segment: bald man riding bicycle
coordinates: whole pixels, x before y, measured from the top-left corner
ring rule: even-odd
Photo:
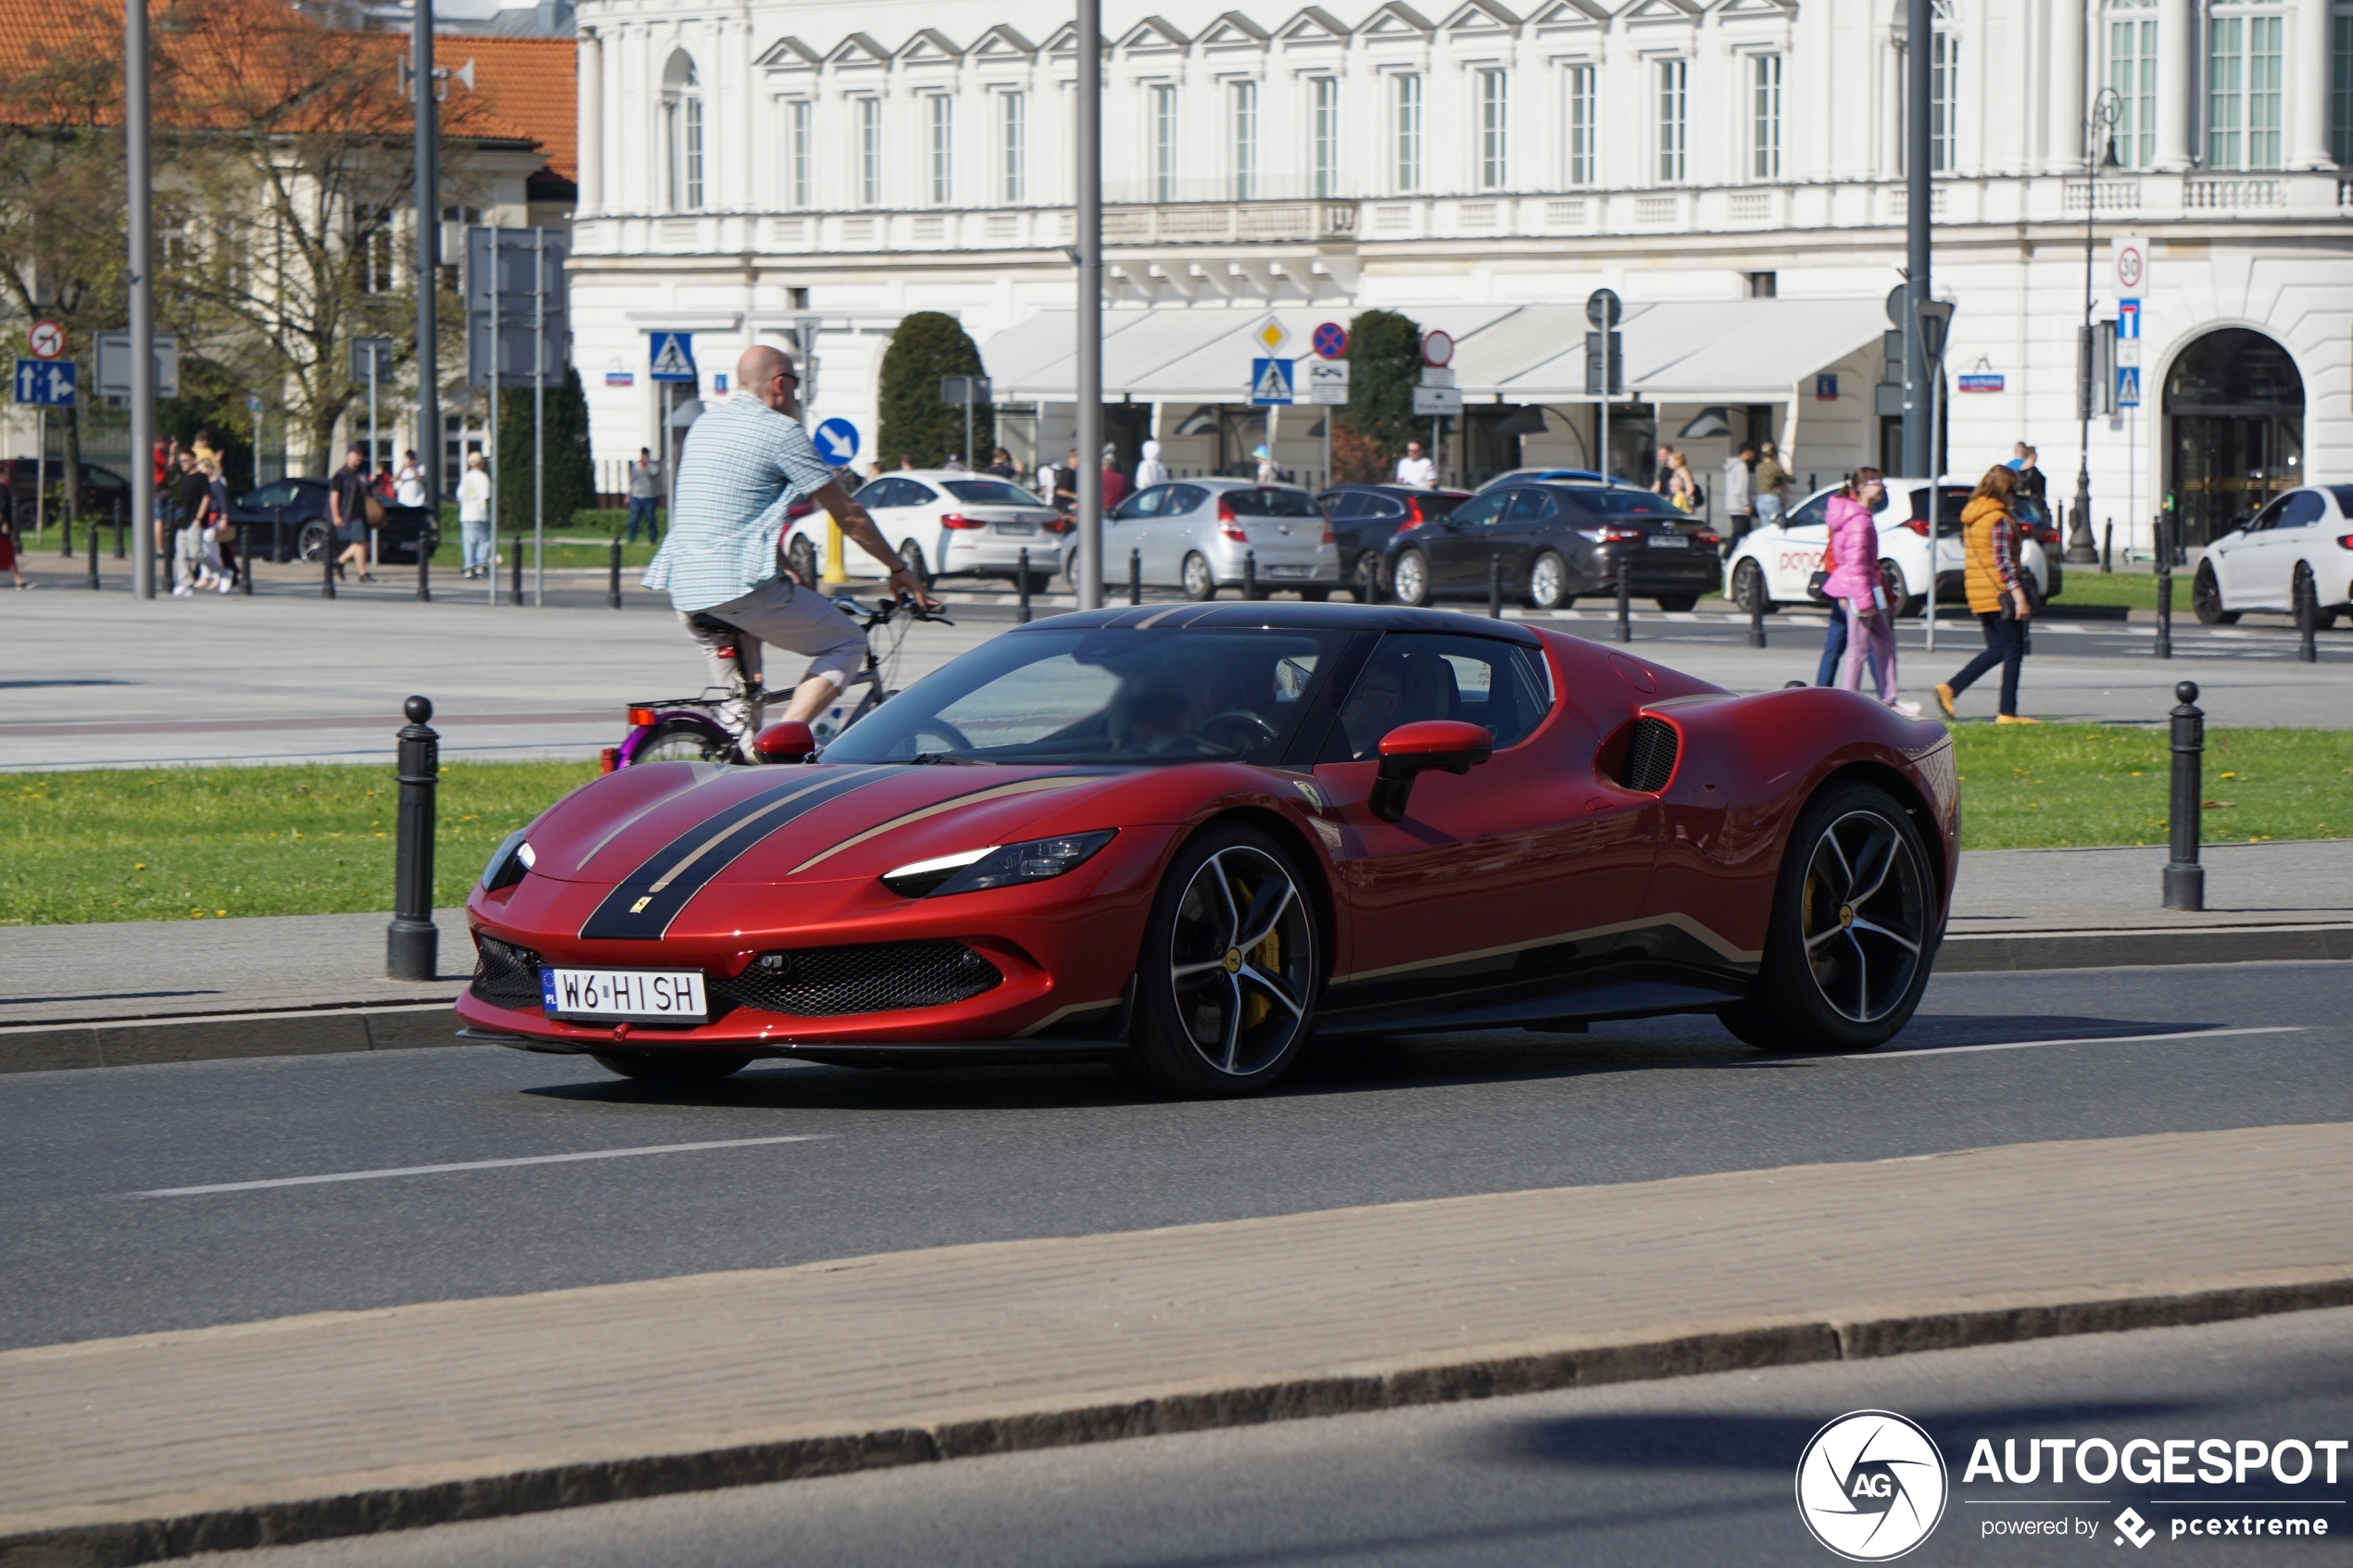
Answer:
[[[677,470],[672,530],[641,579],[646,588],[668,592],[681,621],[708,656],[716,684],[734,684],[733,637],[698,621],[717,621],[745,633],[743,678],[758,679],[761,642],[804,655],[811,660],[782,717],[805,721],[822,711],[862,661],[865,645],[859,628],[812,584],[799,584],[779,566],[778,546],[793,502],[811,497],[841,526],[846,536],[888,568],[888,590],[937,608],[862,507],[844,491],[798,420],[799,379],[790,356],[770,345],[756,345],[744,352],[736,367],[740,393],[706,412],[691,426]],[[734,721],[743,730],[757,719],[747,712]]]

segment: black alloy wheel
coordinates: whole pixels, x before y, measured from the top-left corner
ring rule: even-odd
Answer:
[[[625,1050],[590,1052],[593,1060],[614,1074],[641,1081],[679,1084],[713,1082],[734,1074],[750,1062],[751,1057],[698,1051],[671,1049],[649,1051]]]
[[[1186,598],[1193,602],[1205,602],[1214,599],[1218,592],[1214,571],[1205,558],[1199,551],[1187,554],[1180,570],[1180,585]]]
[[[1734,569],[1730,596],[1743,611],[1748,613],[1771,613],[1774,608],[1761,566],[1755,558],[1743,558]]]
[[[1148,923],[1139,962],[1127,1069],[1149,1087],[1163,1094],[1193,1098],[1233,1098],[1266,1089],[1288,1069],[1311,1034],[1321,972],[1317,915],[1300,872],[1284,848],[1257,829],[1231,821],[1209,825],[1178,853],[1164,877]]]
[[[1908,1022],[1927,982],[1938,936],[1936,899],[1928,847],[1909,813],[1876,784],[1834,784],[1807,806],[1785,848],[1763,959],[1748,1001],[1721,1010],[1721,1020],[1736,1036],[1762,1049],[1799,1051],[1858,1051],[1882,1045]]]
[[[901,542],[899,551],[900,560],[920,585],[927,591],[932,586],[933,578],[922,548],[917,542],[911,538]]]
[[[314,521],[301,525],[296,536],[295,550],[299,559],[306,563],[318,564],[331,553],[332,531],[324,521]]]
[[[1391,596],[1396,603],[1411,608],[1420,608],[1428,604],[1432,596],[1428,558],[1421,550],[1410,548],[1400,553],[1393,565],[1391,574]]]
[[[2201,559],[2194,576],[2191,593],[2192,608],[2197,621],[2205,625],[2234,625],[2240,621],[2242,612],[2225,609],[2211,559]]]

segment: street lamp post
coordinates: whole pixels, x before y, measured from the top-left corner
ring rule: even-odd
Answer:
[[[1075,585],[1078,608],[1099,608],[1101,604],[1101,451],[1103,440],[1101,356],[1101,59],[1100,0],[1079,0],[1076,6],[1076,169],[1074,259],[1077,284],[1075,433],[1079,465],[1076,477],[1078,581]]]
[[[154,460],[154,306],[152,275],[152,203],[149,51],[150,32],[149,0],[126,0],[125,110],[128,213],[127,231],[131,352],[130,462],[134,532],[133,592],[141,598],[155,598],[157,565]],[[36,490],[45,465],[45,445],[35,462]]]
[[[2120,113],[2120,98],[2113,88],[2103,88],[2095,99],[2085,126],[2084,164],[2086,172],[2083,313],[2079,339],[2079,466],[2073,517],[2064,558],[2070,563],[2090,563],[2098,559],[2088,521],[2091,504],[2088,462],[2089,424],[2095,402],[2092,316],[2094,307],[2095,233],[2097,175],[2103,170],[2120,168],[2113,132]]]

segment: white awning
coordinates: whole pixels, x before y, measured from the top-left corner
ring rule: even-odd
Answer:
[[[1630,307],[1622,325],[1628,393],[1657,403],[1766,403],[1785,401],[1809,377],[1878,338],[1886,326],[1880,300],[1743,300],[1654,303]],[[1202,309],[1176,306],[1104,311],[1103,386],[1105,398],[1160,402],[1246,403],[1251,362],[1263,355],[1250,335],[1272,314],[1294,334],[1286,353],[1305,358],[1314,325],[1354,314],[1317,306],[1279,306],[1268,308]],[[1528,403],[1584,403],[1584,315],[1581,305],[1398,307],[1426,329],[1443,329],[1455,338],[1455,383],[1469,400]],[[980,349],[1000,402],[1071,401],[1075,396],[1075,311],[1047,310],[991,337]]]

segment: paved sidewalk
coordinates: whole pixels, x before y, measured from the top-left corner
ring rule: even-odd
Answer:
[[[564,1505],[610,1496],[1207,1425],[1730,1366],[1820,1360],[2322,1303],[2353,1290],[2353,1242],[2340,1202],[2353,1172],[2353,1125],[2320,1124],[2019,1146],[1891,1161],[1793,1167],[1608,1186],[1526,1191],[1139,1232],[972,1246],[481,1300],[454,1301],[27,1349],[0,1355],[0,1552],[44,1530],[57,1560],[136,1561],[139,1542],[226,1545]],[[248,1199],[126,1196],[188,1206]],[[1923,1071],[1857,1062],[1835,1072]]]

